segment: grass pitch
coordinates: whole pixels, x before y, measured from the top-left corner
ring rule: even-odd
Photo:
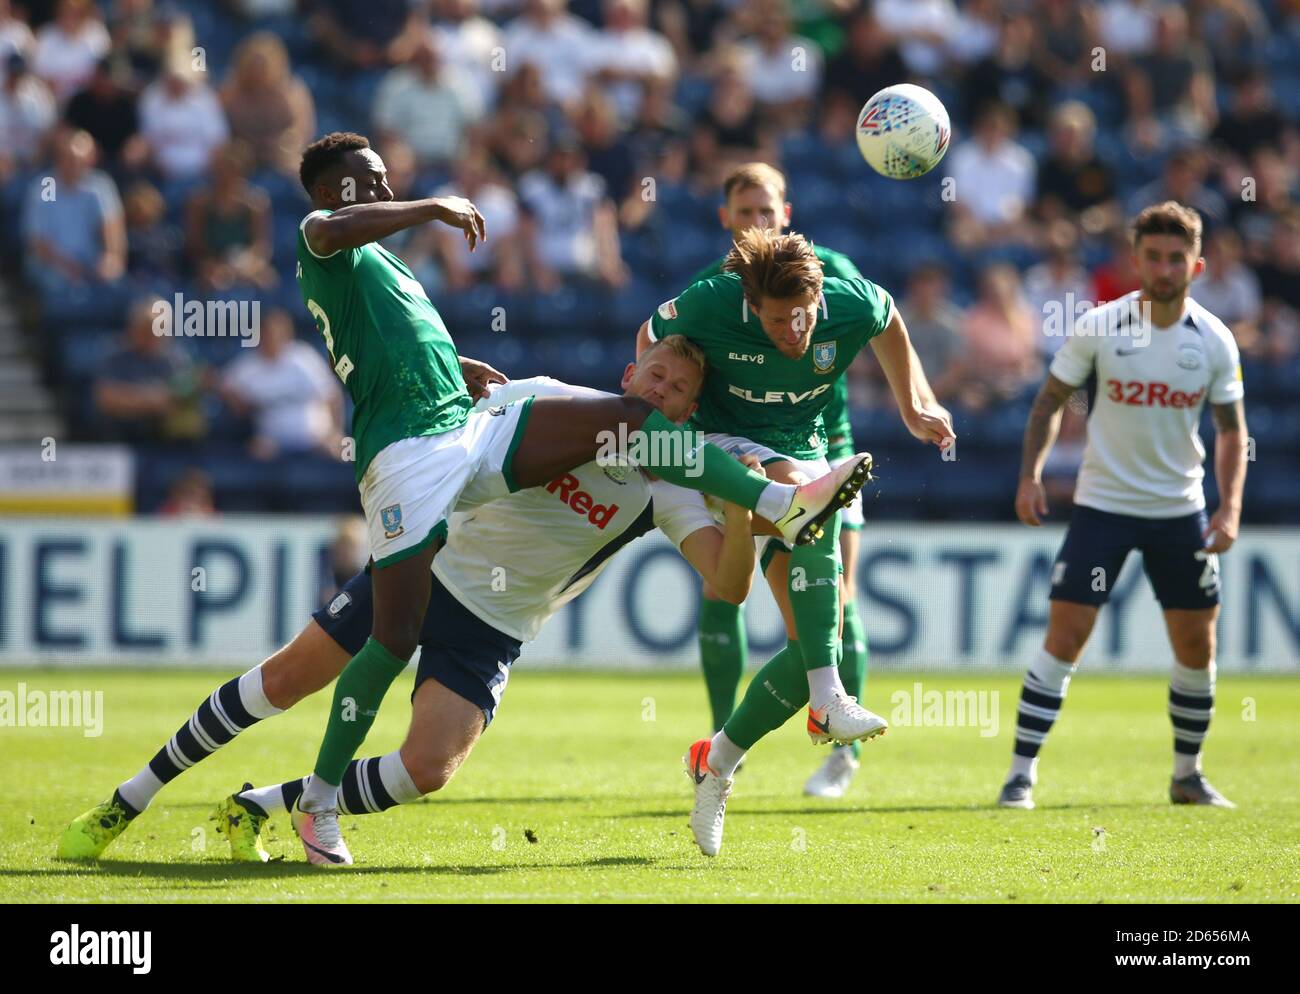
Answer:
[[[878,671],[870,677],[866,705],[890,717],[896,691],[997,691],[997,736],[983,736],[977,727],[895,727],[863,749],[863,767],[845,799],[825,802],[801,796],[802,782],[826,753],[811,746],[797,718],[757,746],[736,781],[722,856],[707,860],[695,848],[685,819],[693,796],[680,757],[708,726],[703,684],[697,674],[583,674],[534,671],[519,666],[495,723],[450,786],[424,802],[341,822],[359,865],[349,871],[323,871],[307,866],[286,817],[273,818],[267,846],[278,860],[266,866],[235,865],[207,819],[213,805],[247,779],[262,785],[309,772],[322,733],[328,693],[318,694],[288,714],[259,725],[164,789],[149,810],[93,865],[68,864],[52,858],[63,826],[137,770],[225,675],[210,671],[4,670],[0,688],[104,690],[104,734],[90,739],[79,729],[0,727],[0,900],[46,902],[523,901],[1296,902],[1300,894],[1300,678],[1221,677],[1205,766],[1212,782],[1241,806],[1235,811],[1173,807],[1166,800],[1172,749],[1164,680],[1080,673],[1042,759],[1036,812],[1003,811],[992,806],[1009,761],[1020,678],[952,674],[901,675]],[[363,751],[372,756],[399,745],[409,714],[409,680],[397,682]]]

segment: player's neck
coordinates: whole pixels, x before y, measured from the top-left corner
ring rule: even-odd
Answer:
[[[1165,329],[1177,323],[1181,318],[1186,306],[1186,295],[1181,296],[1174,300],[1163,302],[1153,300],[1144,294],[1140,294],[1139,299],[1144,310],[1148,310],[1150,323],[1156,329]]]

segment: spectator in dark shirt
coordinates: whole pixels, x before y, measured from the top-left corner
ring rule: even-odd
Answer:
[[[409,0],[319,0],[310,24],[318,42],[336,64],[343,68],[359,70],[383,69],[406,62],[427,31],[427,24],[422,24]]]
[[[1220,153],[1246,163],[1257,149],[1265,147],[1280,151],[1289,130],[1288,122],[1273,104],[1269,81],[1263,73],[1257,70],[1250,70],[1240,75],[1233,83],[1229,110],[1222,116],[1209,138]]]
[[[1095,5],[1077,0],[1041,0],[1034,7],[1036,40],[1033,57],[1038,68],[1045,77],[1057,83],[1078,86],[1096,82],[1092,64],[1099,41]]]
[[[72,126],[86,131],[95,139],[102,153],[104,165],[114,171],[132,172],[143,168],[148,159],[148,145],[140,135],[135,94],[120,83],[112,61],[104,58],[98,65],[87,85],[70,99],[65,112],[65,119]]]
[[[122,346],[108,358],[93,385],[93,397],[102,430],[107,439],[137,443],[198,439],[206,432],[206,425],[201,408],[200,377],[182,348],[182,340],[172,336],[170,305],[158,298],[147,298],[131,307]]]
[[[1187,14],[1181,6],[1170,4],[1160,9],[1157,17],[1155,46],[1151,52],[1138,57],[1123,78],[1132,141],[1141,149],[1150,151],[1186,139],[1202,140],[1214,126],[1217,116],[1212,65],[1203,44],[1189,36]]]
[[[628,143],[619,132],[617,115],[612,103],[597,86],[589,85],[574,112],[574,126],[586,152],[589,168],[604,179],[608,193],[616,203],[621,203],[631,190],[635,173],[635,163]]]
[[[847,26],[847,35],[844,47],[838,55],[827,64],[824,79],[824,91],[828,94],[837,91],[844,93],[860,107],[869,97],[883,88],[906,78],[906,70],[896,46],[867,8],[854,16]]]
[[[183,257],[184,239],[179,227],[167,221],[165,201],[157,188],[147,181],[140,180],[127,189],[123,199],[127,230],[129,278],[135,283],[154,287],[161,283],[174,284],[182,278],[180,263]]]
[[[270,200],[263,191],[251,185],[247,179],[252,160],[251,152],[242,143],[232,142],[214,153],[211,168],[211,187],[201,187],[191,196],[186,209],[186,251],[204,289],[221,291],[237,285],[267,288],[278,284],[278,276],[271,264]]]
[[[973,120],[988,103],[1000,103],[1013,109],[1022,127],[1032,129],[1041,127],[1045,120],[1051,85],[1034,60],[1035,40],[1033,22],[1025,15],[1015,15],[1004,19],[994,53],[973,67],[966,77],[963,87],[968,96],[968,114]]]
[[[1208,166],[1206,157],[1198,148],[1186,147],[1173,153],[1167,161],[1161,177],[1142,187],[1130,198],[1126,208],[1129,216],[1134,216],[1147,206],[1170,200],[1195,208],[1200,214],[1207,230],[1223,223],[1228,215],[1224,199],[1205,182]]]
[[[1120,212],[1113,170],[1096,155],[1094,144],[1096,121],[1092,111],[1083,103],[1071,101],[1059,105],[1053,112],[1048,132],[1048,155],[1039,165],[1037,184],[1039,219],[1045,223],[1066,219],[1076,223],[1088,235],[1097,235],[1120,221]]]

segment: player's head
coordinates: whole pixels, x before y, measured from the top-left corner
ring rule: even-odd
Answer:
[[[315,208],[336,209],[354,203],[388,202],[395,198],[387,182],[387,172],[384,162],[371,148],[368,138],[358,134],[346,132],[332,132],[307,147],[301,159],[299,176]]]
[[[770,229],[754,227],[741,233],[723,264],[723,270],[740,276],[748,307],[759,320],[765,333],[783,355],[791,359],[800,359],[808,349],[816,322],[823,281],[822,263],[815,254],[811,243],[796,233],[782,234]]]
[[[703,350],[682,335],[668,335],[646,348],[635,363],[627,364],[621,384],[625,394],[638,397],[648,402],[670,420],[681,424],[694,413],[698,396],[702,387],[707,365]]]
[[[1145,208],[1138,214],[1132,225],[1133,258],[1142,293],[1147,298],[1158,303],[1170,303],[1184,299],[1193,280],[1204,270],[1205,262],[1201,256],[1202,222],[1196,211],[1174,201],[1168,201]]]
[[[781,233],[790,222],[791,205],[786,200],[786,181],[784,175],[774,167],[762,162],[753,162],[740,165],[730,172],[723,183],[724,203],[719,208],[720,223],[731,232],[733,240],[750,227],[771,228]]]

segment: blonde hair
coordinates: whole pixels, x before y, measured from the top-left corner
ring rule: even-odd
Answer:
[[[821,260],[815,255],[812,244],[797,233],[778,234],[773,229],[749,228],[737,238],[722,267],[724,272],[733,272],[740,276],[746,299],[754,306],[766,298],[783,300],[816,297],[822,291],[823,271]]]
[[[638,364],[654,353],[665,349],[677,357],[688,361],[698,367],[702,376],[707,373],[708,366],[704,351],[696,344],[683,335],[679,334],[672,334],[657,340],[644,350],[638,360]]]
[[[741,192],[750,188],[771,187],[776,191],[780,199],[784,202],[786,194],[786,179],[778,169],[764,162],[751,162],[741,164],[729,172],[723,184],[724,199],[728,200],[733,192]]]

